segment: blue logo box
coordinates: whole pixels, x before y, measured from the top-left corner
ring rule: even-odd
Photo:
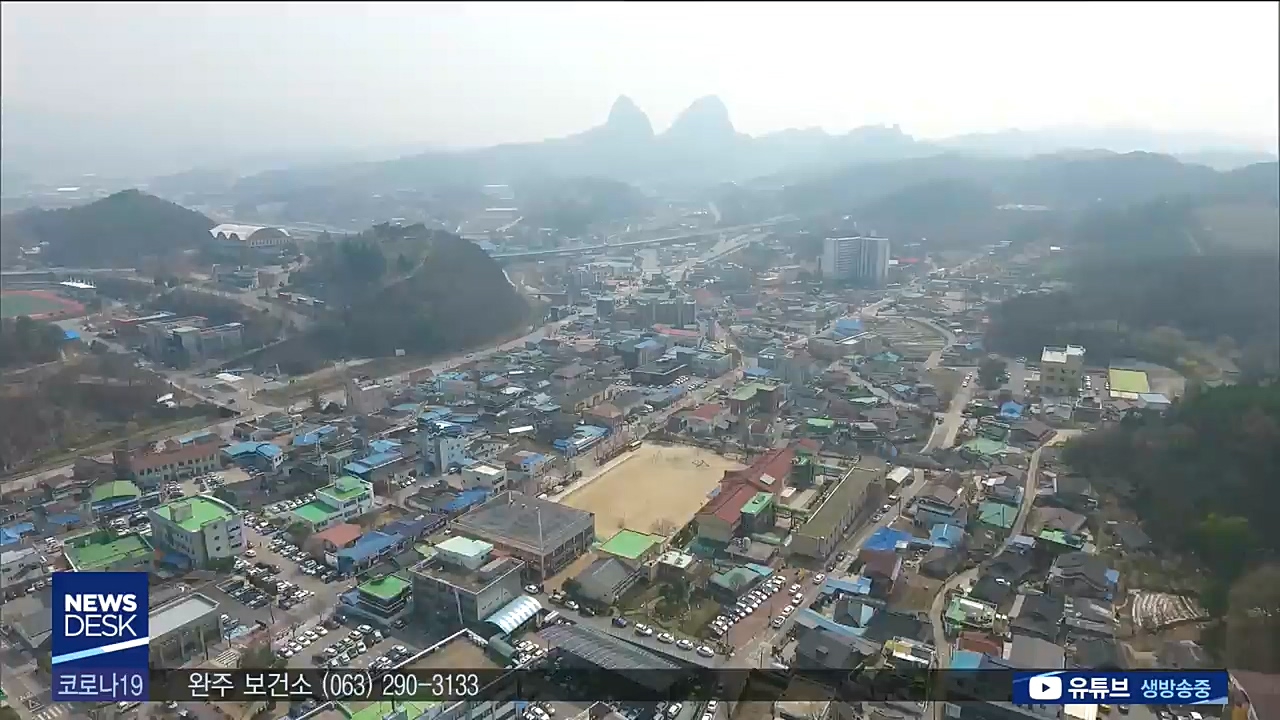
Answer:
[[[53,575],[52,649],[53,701],[130,702],[147,700],[149,676],[149,574],[140,572],[58,572]]]
[[[1013,702],[1019,704],[1065,705],[1070,704],[1111,704],[1219,705],[1227,703],[1229,680],[1227,671],[1194,671],[1160,670],[1119,672],[1085,671],[1018,672],[1014,675]]]

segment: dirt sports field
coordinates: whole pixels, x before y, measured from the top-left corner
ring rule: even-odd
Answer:
[[[680,445],[661,445],[646,443],[639,449],[621,457],[599,477],[560,500],[564,504],[595,513],[597,536],[607,537],[624,528],[646,533],[669,534],[685,524],[706,501],[726,470],[741,469],[741,465],[704,449]]]
[[[13,290],[0,293],[0,317],[6,318],[28,316],[33,319],[54,320],[76,317],[84,314],[84,306],[76,302],[48,291],[40,290]]]

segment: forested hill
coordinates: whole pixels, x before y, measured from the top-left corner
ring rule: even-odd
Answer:
[[[393,356],[398,349],[414,355],[433,356],[474,346],[519,329],[532,320],[529,306],[507,279],[501,267],[474,243],[450,234],[414,226],[403,228],[380,226],[360,235],[337,241],[318,251],[304,278],[309,293],[329,300],[329,310],[302,336],[276,347],[259,361],[265,365],[279,364],[289,372],[304,372],[332,358]]]
[[[41,251],[41,260],[45,265],[120,267],[136,267],[140,260],[150,257],[163,257],[175,252],[199,247],[210,240],[209,231],[216,223],[202,214],[136,190],[126,190],[82,206],[52,210],[26,210],[0,218],[0,237],[5,248],[5,262],[13,262],[16,248],[49,243]]]
[[[1280,672],[1280,547],[1280,535],[1274,531],[1276,507],[1280,507],[1280,385],[1272,383],[1193,390],[1164,417],[1131,418],[1112,428],[1082,436],[1065,447],[1065,458],[1071,466],[1086,473],[1098,487],[1122,494],[1158,547],[1194,556],[1210,580],[1202,598],[1211,610],[1227,617],[1224,654],[1228,666],[1267,672]]]

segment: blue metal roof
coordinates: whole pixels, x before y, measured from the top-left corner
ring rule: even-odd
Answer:
[[[907,532],[886,527],[878,529],[864,544],[862,548],[873,550],[894,550],[898,542],[910,540],[912,536],[909,532]]]
[[[536,598],[526,595],[521,595],[487,618],[485,622],[493,624],[502,630],[504,634],[509,634],[533,617],[543,608]]]
[[[930,539],[933,545],[939,547],[954,547],[960,542],[964,535],[962,528],[947,524],[940,523],[933,526],[930,533]]]
[[[401,447],[401,443],[393,440],[383,439],[379,439],[370,443],[370,449],[375,453],[388,453]]]
[[[859,576],[855,578],[829,578],[825,580],[820,590],[821,594],[829,595],[839,592],[858,595],[869,595],[872,588],[871,578]]]
[[[459,492],[450,496],[446,496],[447,500],[433,505],[434,509],[446,513],[455,513],[481,503],[488,497],[488,490],[478,489]]]
[[[403,540],[402,536],[389,534],[378,531],[371,531],[361,536],[353,546],[341,550],[337,553],[337,557],[350,559],[354,562],[359,562],[375,556],[387,550]]]
[[[950,667],[959,670],[978,670],[982,664],[983,654],[975,651],[960,650],[952,653]]]

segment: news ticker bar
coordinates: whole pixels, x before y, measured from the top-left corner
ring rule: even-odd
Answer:
[[[249,701],[261,699],[403,701],[501,701],[556,700],[574,702],[606,699],[637,702],[679,700],[773,701],[782,700],[840,700],[848,702],[1016,701],[1046,704],[1094,703],[1145,704],[1220,704],[1225,702],[1228,680],[1226,671],[1143,671],[1120,673],[1084,671],[1049,671],[1037,673],[994,670],[881,669],[868,671],[794,669],[785,671],[732,669],[670,671],[637,669],[619,673],[595,668],[560,670],[440,670],[278,669],[273,670],[173,669],[55,672],[55,693],[58,701]]]

